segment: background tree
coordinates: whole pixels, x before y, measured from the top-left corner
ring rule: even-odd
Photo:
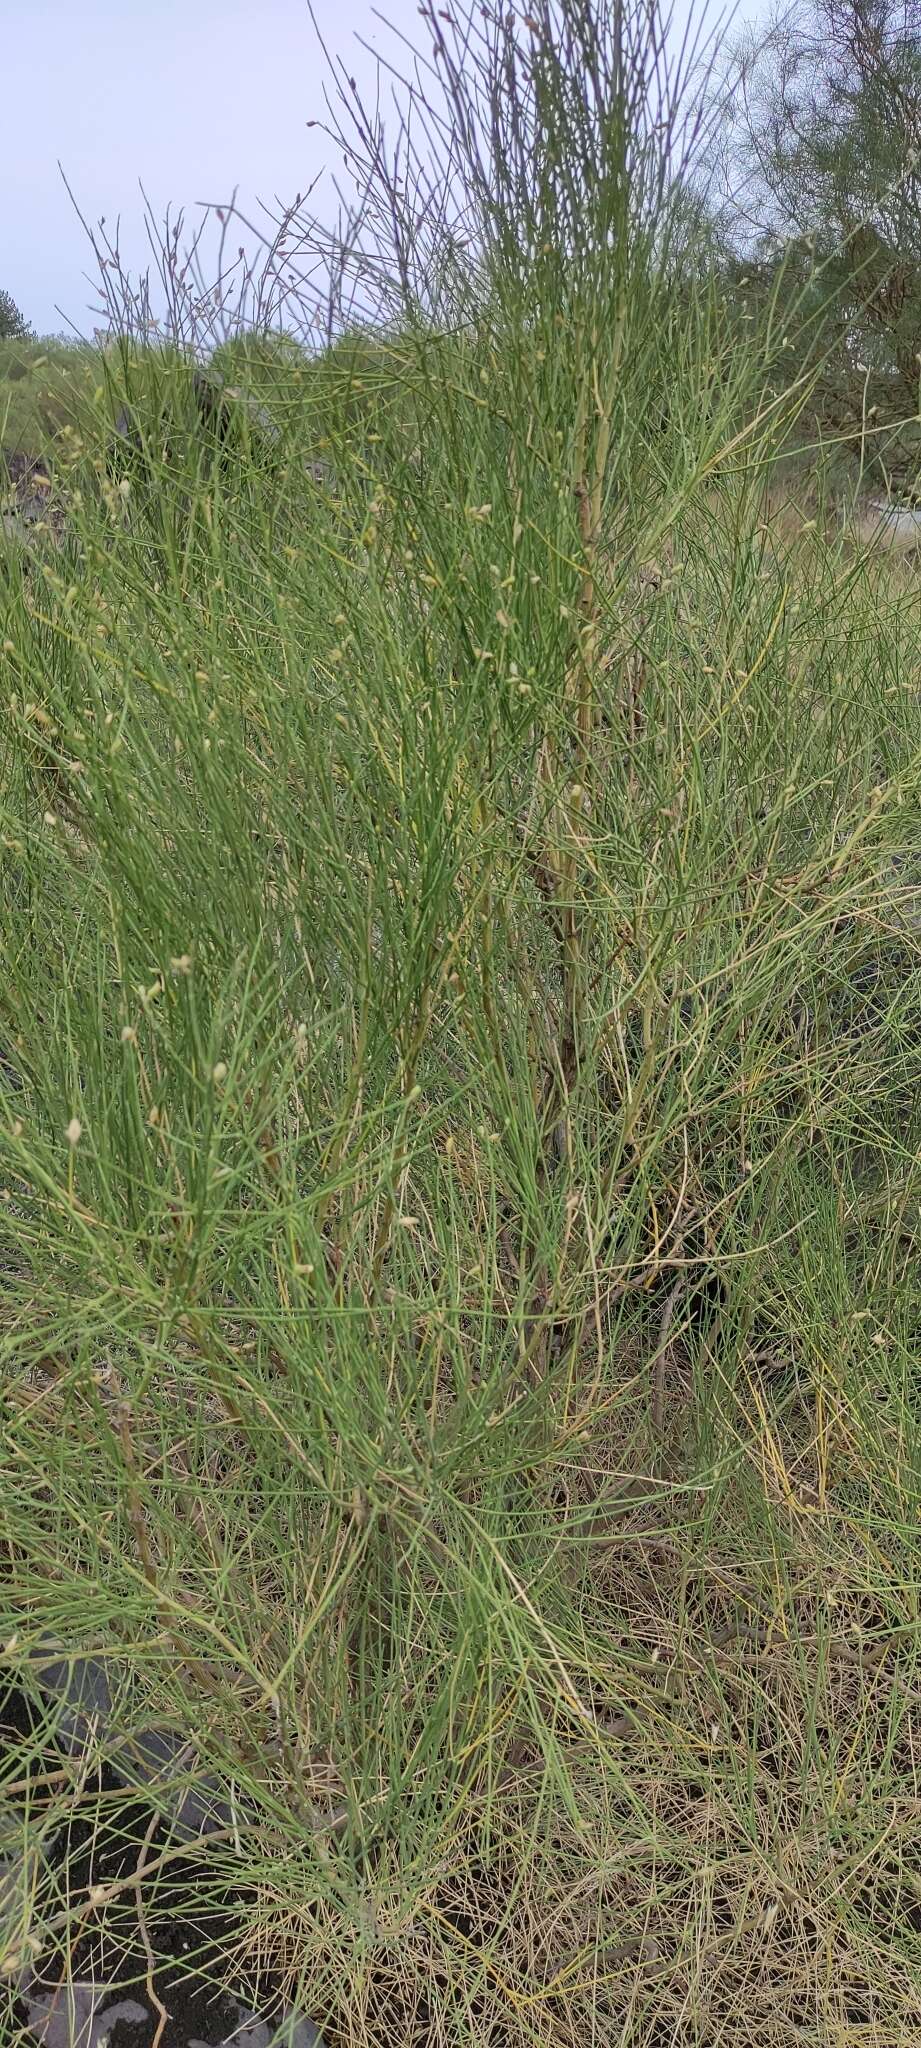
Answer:
[[[11,294],[0,289],[0,341],[24,339],[30,331],[27,323]]]
[[[724,85],[727,114],[721,170],[724,225],[733,265],[747,272],[750,288],[785,299],[797,365],[815,370],[817,408],[825,423],[855,435],[904,485],[917,478],[919,455],[917,430],[921,365],[921,0],[795,0],[793,7],[776,16],[766,34],[752,32],[734,55],[732,76]]]

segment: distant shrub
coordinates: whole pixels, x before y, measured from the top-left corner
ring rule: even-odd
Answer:
[[[104,359],[97,345],[63,337],[41,337],[26,335],[16,339],[0,339],[0,449],[45,456],[66,431],[91,440],[94,433],[94,394],[105,384]]]

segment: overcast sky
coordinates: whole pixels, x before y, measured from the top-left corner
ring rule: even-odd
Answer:
[[[69,322],[84,334],[93,326],[86,272],[93,261],[56,166],[59,157],[81,208],[90,221],[122,219],[122,244],[136,264],[145,262],[139,179],[159,216],[169,202],[194,219],[198,201],[223,202],[238,185],[241,205],[254,209],[256,198],[292,200],[330,161],[329,143],[308,121],[322,114],[323,62],[306,0],[78,0],[25,0],[3,11],[0,191],[3,195],[0,280],[38,332],[58,331]],[[355,42],[356,32],[391,57],[397,48],[366,0],[316,0],[317,19],[325,40],[366,86],[373,83],[374,63]],[[382,0],[386,17],[412,39],[426,39],[416,0]],[[695,14],[713,22],[721,11],[714,0],[697,0]],[[676,16],[683,29],[690,0],[676,0]]]

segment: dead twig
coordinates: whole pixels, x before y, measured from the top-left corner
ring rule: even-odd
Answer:
[[[146,1919],[142,1887],[148,1857],[161,1817],[156,1811],[152,1816],[144,1836],[132,1881],[135,1897],[138,1926],[147,1965],[146,1988],[151,2004],[159,2016],[151,2048],[160,2048],[162,2037],[170,2016],[159,1995],[154,1981],[155,1961]]]

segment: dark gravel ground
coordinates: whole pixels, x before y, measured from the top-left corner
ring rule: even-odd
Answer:
[[[210,1904],[200,1923],[187,1903],[196,1897],[195,1841],[223,1823],[227,1807],[214,1780],[205,1779],[188,1788],[189,1754],[173,1731],[152,1728],[141,1733],[93,1778],[102,1803],[111,1794],[118,1800],[118,1828],[100,1837],[98,1817],[75,1806],[73,1816],[44,1847],[45,1859],[63,1892],[85,1899],[91,1884],[105,1884],[136,1869],[153,1815],[148,1790],[156,1779],[159,1804],[168,1806],[170,1837],[189,1843],[189,1856],[182,1859],[181,1909],[156,1915],[154,1992],[168,2016],[164,2022],[147,1991],[147,1959],[131,1891],[122,1894],[117,1920],[107,1912],[95,1914],[72,1952],[72,1975],[62,1982],[55,1960],[12,1970],[0,1985],[0,2040],[6,2048],[178,2048],[324,2048],[313,2023],[291,2012],[280,2015],[269,1984],[263,2014],[229,1991],[216,1991],[207,1964],[233,1930],[230,1908],[217,1920]],[[67,1659],[51,1651],[41,1659],[41,1697],[56,1713],[56,1738],[62,1757],[79,1758],[112,1706],[106,1669],[96,1658]],[[14,1686],[0,1697],[0,1778],[21,1785],[30,1763],[38,1781],[47,1765],[47,1726],[41,1745],[36,1740],[43,1708]],[[23,1867],[23,1840],[29,1853],[23,1810],[4,1803],[0,1792],[0,1952],[14,1948],[29,1876]],[[202,1862],[200,1896],[213,1899],[213,1877]],[[137,1789],[138,1799],[125,1801],[126,1788]]]

